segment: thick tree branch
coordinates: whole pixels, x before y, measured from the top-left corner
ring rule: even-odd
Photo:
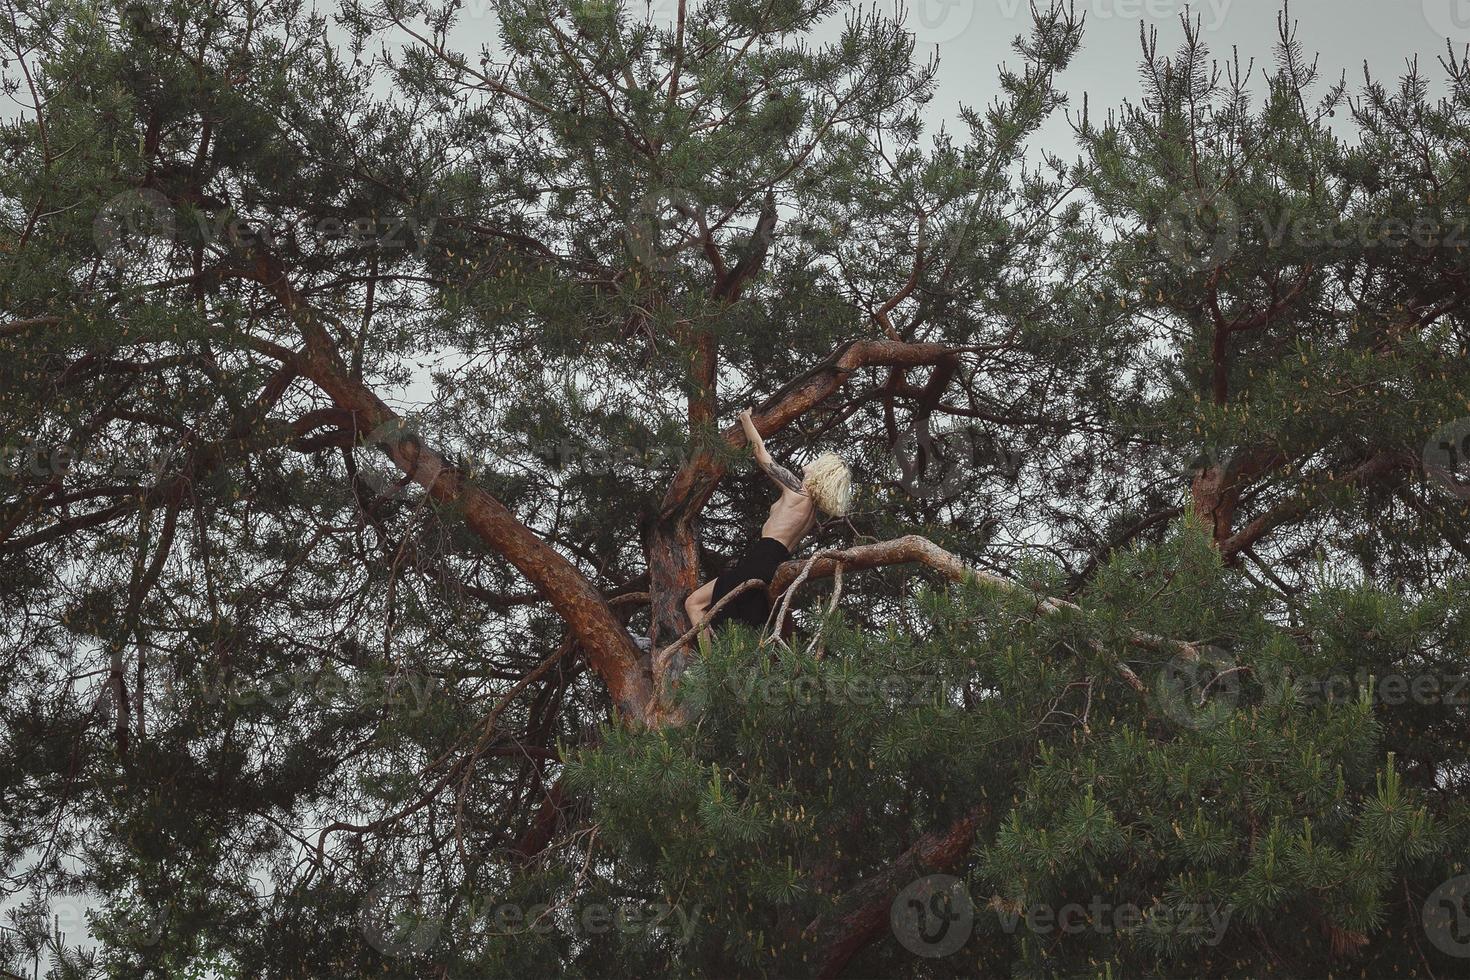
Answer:
[[[990,809],[983,804],[972,809],[948,827],[924,834],[906,851],[889,864],[859,881],[841,897],[838,911],[819,917],[807,926],[802,935],[811,937],[818,951],[816,977],[836,978],[858,952],[883,933],[889,922],[892,904],[902,889],[921,876],[948,871],[957,866],[971,850],[980,823]]]
[[[1248,523],[1244,528],[1219,543],[1219,551],[1229,560],[1281,525],[1305,516],[1320,504],[1324,494],[1338,488],[1363,484],[1383,477],[1397,470],[1409,469],[1418,462],[1410,455],[1398,452],[1384,451],[1375,454],[1348,471],[1327,481],[1323,485],[1295,495]]]
[[[842,387],[855,372],[866,367],[897,366],[931,366],[975,348],[949,346],[935,343],[909,343],[886,340],[864,340],[847,342],[805,374],[792,381],[755,410],[754,421],[757,429],[764,438],[777,433],[823,402]],[[725,471],[724,465],[712,457],[700,456],[686,464],[675,477],[664,497],[662,513],[669,515],[684,510],[696,512],[702,508]],[[732,424],[721,431],[721,438],[730,449],[739,449],[747,440],[739,424]]]
[[[638,650],[597,589],[563,556],[528,529],[501,503],[406,429],[400,417],[360,379],[354,378],[317,314],[292,285],[274,257],[257,248],[253,262],[239,273],[267,288],[299,328],[305,345],[294,366],[355,420],[355,429],[380,446],[400,469],[438,501],[456,507],[473,533],[520,571],[545,596],[570,629],[625,718],[643,721],[652,707],[652,689],[638,662]]]
[[[37,327],[59,325],[62,321],[60,316],[47,316],[12,321],[0,325],[0,336],[6,337],[19,335],[27,332]]]
[[[810,564],[806,581],[833,576],[839,565],[846,572],[904,564],[922,564],[934,570],[950,581],[978,580],[1010,592],[1029,591],[1021,584],[986,571],[969,567],[956,556],[921,536],[911,535],[902,538],[840,550],[822,552],[810,558],[788,561],[779,566],[768,591],[773,600],[790,587]],[[1146,649],[1160,651],[1191,661],[1200,659],[1202,649],[1197,644],[1170,639],[1139,631],[1131,631],[1127,638],[1130,644]],[[1092,648],[1107,657],[1124,681],[1138,693],[1147,694],[1147,688],[1132,669],[1112,656],[1099,641],[1093,641]],[[1066,610],[1082,613],[1082,608],[1064,598],[1037,597],[1037,611],[1050,614]]]

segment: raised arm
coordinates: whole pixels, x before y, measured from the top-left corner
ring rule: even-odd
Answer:
[[[775,462],[767,450],[760,434],[754,424],[751,409],[740,412],[739,420],[752,447],[757,464],[781,489],[799,493],[803,492],[803,482],[788,470]]]

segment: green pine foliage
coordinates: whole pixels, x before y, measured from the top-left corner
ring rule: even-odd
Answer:
[[[751,975],[794,976],[813,972],[809,926],[831,912],[854,877],[880,868],[927,830],[947,826],[978,802],[985,816],[964,877],[975,906],[973,936],[962,952],[928,965],[892,942],[853,964],[854,975],[1172,976],[1185,964],[1202,976],[1304,975],[1333,960],[1333,942],[1369,943],[1354,966],[1374,976],[1415,970],[1400,957],[1421,929],[1419,903],[1404,902],[1403,887],[1420,894],[1461,872],[1450,856],[1465,844],[1467,807],[1407,774],[1417,769],[1388,734],[1419,708],[1376,703],[1366,687],[1318,697],[1317,678],[1350,678],[1363,662],[1361,648],[1340,642],[1357,606],[1385,600],[1381,594],[1323,593],[1316,614],[1332,613],[1338,628],[1317,634],[1270,621],[1267,596],[1228,574],[1198,528],[1179,532],[1158,548],[1121,555],[1100,574],[1085,617],[1035,617],[1034,598],[977,587],[918,597],[928,629],[921,637],[854,632],[839,618],[824,624],[825,657],[756,648],[753,636],[736,634],[716,646],[685,680],[698,721],[680,731],[613,736],[568,770],[594,804],[600,832],[616,838],[620,877],[702,913],[694,938],[669,961],[707,974],[726,958]],[[1125,649],[1120,637],[1138,631],[1200,638],[1218,661],[1190,678],[1191,689],[1160,694],[1178,661],[1157,662],[1156,696],[1142,697],[1107,670],[1106,660]],[[1446,608],[1442,599],[1369,621],[1405,649],[1438,644]],[[1463,738],[1451,763],[1441,744],[1435,765],[1463,766]],[[1455,964],[1428,946],[1425,963],[1452,970]]]
[[[1287,12],[1275,44],[1222,61],[1196,22],[1144,40],[1139,96],[1122,107],[1082,102],[1065,74],[1085,35],[1072,4],[1036,4],[994,86],[932,131],[937,64],[893,15],[847,0],[516,0],[302,3],[298,0],[0,0],[0,81],[23,109],[0,125],[0,933],[0,969],[47,977],[950,976],[1450,977],[1470,974],[1452,884],[1469,873],[1470,496],[1429,462],[1470,449],[1470,54],[1454,48],[1394,79],[1321,79]],[[593,606],[661,644],[686,628],[666,569],[691,559],[701,582],[723,570],[766,515],[772,493],[724,433],[737,410],[778,405],[832,374],[836,386],[769,435],[784,463],[839,450],[856,471],[854,513],[819,527],[800,554],[922,535],[983,577],[893,563],[805,581],[778,636],[728,628],[663,677],[677,723],[649,727],[620,712],[578,617]],[[357,386],[503,509],[432,498],[387,456],[401,432],[366,431]],[[549,558],[490,544],[488,520],[545,544],[587,590],[570,602],[527,581]],[[863,343],[910,355],[838,372],[837,360]],[[1035,140],[1066,114],[1077,144],[1065,158]],[[494,37],[484,52],[458,43],[468,28]]]

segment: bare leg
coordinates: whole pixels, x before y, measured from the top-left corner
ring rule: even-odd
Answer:
[[[690,621],[691,627],[698,624],[708,613],[716,581],[712,580],[698,587],[685,601],[685,609]],[[707,638],[709,631],[708,627],[700,632],[700,639]]]

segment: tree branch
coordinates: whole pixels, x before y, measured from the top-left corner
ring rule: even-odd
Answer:
[[[627,719],[646,720],[652,708],[652,688],[638,664],[638,650],[599,592],[574,565],[526,527],[504,505],[406,429],[401,418],[360,379],[354,378],[317,314],[291,284],[275,257],[257,246],[253,262],[235,273],[267,288],[298,327],[306,346],[295,367],[355,420],[355,430],[368,435],[400,469],[438,501],[456,507],[469,527],[484,543],[518,569],[548,600],[586,653],[588,663],[603,680],[615,705]]]
[[[1322,485],[1295,495],[1250,522],[1242,529],[1219,543],[1220,553],[1229,560],[1276,528],[1292,520],[1305,516],[1319,504],[1324,493],[1336,488],[1366,483],[1397,470],[1414,466],[1416,461],[1405,453],[1384,451],[1375,454],[1352,469],[1327,481]]]
[[[918,563],[933,569],[950,581],[979,580],[1009,592],[1029,591],[1023,585],[986,571],[967,566],[956,556],[917,534],[901,538],[840,550],[821,552],[809,559],[788,561],[779,566],[767,592],[774,599],[794,582],[808,566],[807,581],[832,576],[840,565],[846,572],[903,564]],[[1200,659],[1201,649],[1197,644],[1170,639],[1139,631],[1131,631],[1127,638],[1130,644],[1146,649],[1163,651],[1191,662]],[[1124,681],[1138,693],[1147,695],[1147,688],[1132,669],[1112,656],[1099,641],[1092,641],[1093,649],[1108,658]],[[1039,597],[1037,603],[1038,612],[1051,614],[1066,610],[1082,612],[1082,608],[1067,600],[1051,597]]]
[[[980,821],[989,813],[989,805],[982,804],[973,808],[947,828],[924,834],[908,849],[886,866],[865,877],[846,892],[839,901],[840,910],[817,918],[806,927],[802,935],[812,936],[818,951],[817,978],[836,978],[855,955],[882,933],[890,918],[892,904],[902,889],[922,875],[947,871],[958,865],[971,850]]]

